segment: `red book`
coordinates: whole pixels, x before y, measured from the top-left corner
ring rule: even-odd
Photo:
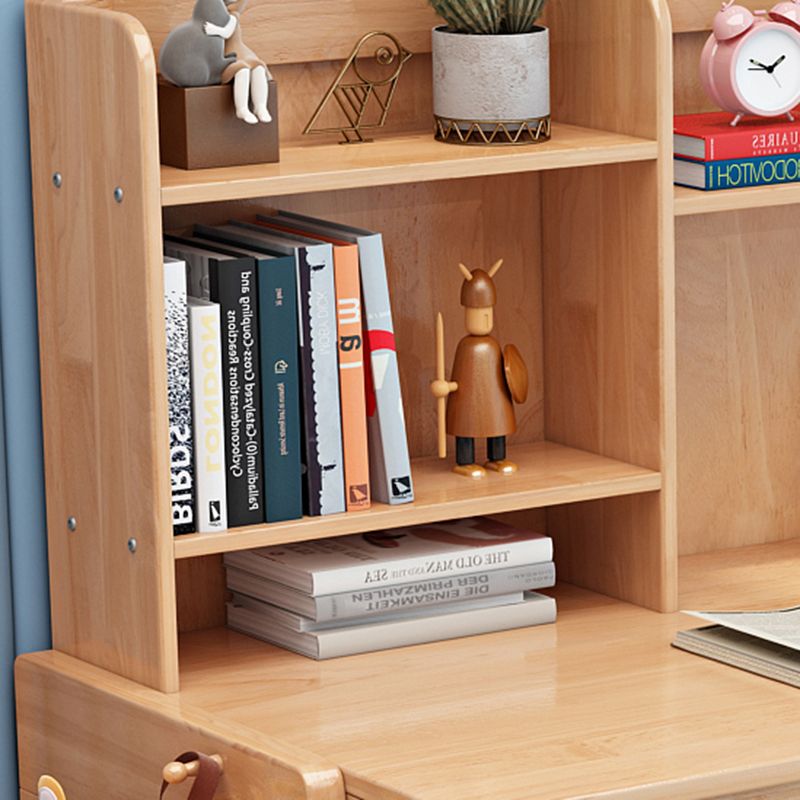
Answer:
[[[752,158],[776,155],[800,153],[800,116],[795,112],[795,121],[789,121],[786,117],[767,120],[756,118],[745,118],[735,127],[729,126],[734,116],[724,111],[698,114],[676,115],[674,121],[674,155],[698,161],[715,161]]]

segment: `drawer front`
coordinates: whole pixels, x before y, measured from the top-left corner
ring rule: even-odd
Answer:
[[[52,774],[64,787],[68,800],[96,800],[107,797],[116,800],[156,800],[160,788],[162,767],[183,751],[198,751],[223,756],[224,772],[216,800],[345,800],[344,784],[340,771],[310,754],[284,746],[243,727],[223,725],[201,712],[182,708],[179,695],[164,695],[58,653],[49,652],[19,658],[16,667],[20,784],[34,798],[39,775]],[[171,789],[166,797],[183,800],[187,793],[183,787]]]

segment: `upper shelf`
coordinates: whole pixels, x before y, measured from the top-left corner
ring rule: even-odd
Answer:
[[[507,477],[490,474],[483,480],[475,482],[454,474],[447,463],[435,458],[417,459],[413,464],[416,498],[415,503],[397,506],[375,503],[370,510],[342,514],[304,518],[287,522],[239,528],[220,533],[182,535],[174,539],[174,553],[178,559],[304,540],[433,522],[479,514],[489,514],[654,491],[661,489],[661,475],[657,472],[588,452],[548,442],[516,446],[512,456],[521,469],[515,476]]]
[[[382,185],[523,172],[655,159],[658,154],[658,142],[615,133],[563,124],[553,124],[551,141],[522,147],[497,147],[452,145],[435,141],[431,132],[405,135],[358,145],[323,144],[283,147],[279,163],[188,171],[166,166],[161,167],[162,205],[169,206],[206,202],[254,198]]]
[[[675,216],[696,215],[726,211],[743,210],[754,208],[787,205],[800,203],[800,183],[779,185],[761,186],[708,192],[675,185]]]

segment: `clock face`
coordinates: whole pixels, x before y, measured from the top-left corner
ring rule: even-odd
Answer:
[[[750,111],[763,115],[780,114],[792,108],[800,102],[800,36],[791,29],[770,25],[747,34],[737,51],[734,72],[737,91]]]

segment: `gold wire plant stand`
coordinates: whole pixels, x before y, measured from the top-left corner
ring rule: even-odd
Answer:
[[[440,141],[457,144],[503,146],[532,144],[550,140],[551,126],[550,116],[516,121],[508,120],[498,121],[456,120],[435,116],[435,138]]]

